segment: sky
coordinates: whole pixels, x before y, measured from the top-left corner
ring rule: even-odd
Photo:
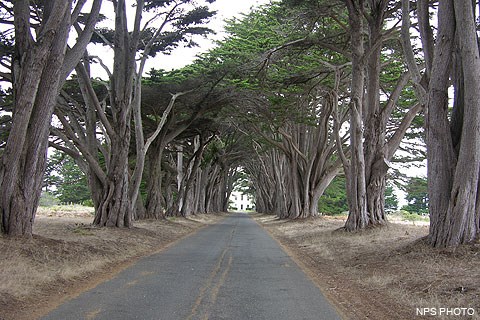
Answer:
[[[159,59],[155,61],[156,65],[156,68],[162,68],[168,70],[180,68],[191,62],[195,59],[195,55],[207,51],[213,47],[213,40],[219,40],[223,38],[223,34],[224,20],[233,18],[234,17],[241,17],[241,13],[248,13],[251,9],[270,2],[270,0],[216,0],[211,6],[212,10],[217,11],[217,15],[210,22],[209,27],[218,34],[209,36],[209,39],[198,39],[197,41],[201,46],[197,48],[180,48],[168,56],[163,56]],[[147,67],[146,70],[151,69]]]
[[[173,69],[177,69],[189,64],[195,60],[196,55],[205,52],[214,47],[214,41],[223,39],[225,35],[223,32],[226,19],[230,19],[234,17],[241,18],[241,15],[249,12],[254,8],[271,2],[271,0],[217,0],[208,6],[218,13],[208,22],[208,27],[213,30],[216,34],[209,35],[207,39],[200,37],[195,38],[195,42],[199,44],[199,47],[189,48],[180,47],[176,49],[169,55],[157,54],[155,58],[151,58],[147,61],[145,69],[147,73],[151,68],[162,69],[169,71]],[[88,49],[90,54],[100,56],[105,64],[110,67],[113,65],[113,53],[107,48],[99,45],[91,46]],[[109,18],[112,11],[111,4],[108,3],[102,7],[102,13],[107,16],[107,21],[103,22],[111,29],[113,22],[113,18]],[[106,73],[98,66],[92,65],[92,76],[107,79]],[[132,15],[134,14],[132,8]]]

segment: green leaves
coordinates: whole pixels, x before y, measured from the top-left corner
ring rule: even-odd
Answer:
[[[75,203],[79,204],[91,199],[86,176],[80,169],[72,158],[55,150],[55,152],[49,158],[44,179],[44,183],[61,202],[66,203]]]
[[[413,213],[424,214],[428,213],[428,186],[426,178],[418,177],[409,178],[409,179],[404,187],[404,191],[407,193],[406,198],[408,204],[401,209]]]
[[[188,47],[192,47],[197,45],[192,36],[205,36],[213,32],[206,24],[217,12],[211,11],[207,5],[198,5],[195,1],[187,0],[174,1],[168,0],[154,0],[152,1],[145,1],[144,10],[148,16],[148,24],[143,27],[140,36],[141,41],[136,49],[139,51],[146,50],[148,42],[154,41],[147,55],[153,57],[159,53],[170,54],[172,50],[181,45]],[[105,27],[99,27],[92,38],[92,42],[107,45],[114,42],[115,31]],[[206,1],[206,3],[211,3],[214,1]]]
[[[348,209],[347,196],[346,197],[345,185],[346,181],[344,176],[337,176],[330,185],[325,191],[324,195],[320,199],[318,207],[319,207],[319,212],[329,215],[337,215],[349,210]]]
[[[184,27],[192,25],[197,25],[205,23],[217,13],[214,11],[209,11],[209,8],[206,6],[199,6],[189,11],[178,17],[178,18],[173,24],[174,26],[179,27]]]

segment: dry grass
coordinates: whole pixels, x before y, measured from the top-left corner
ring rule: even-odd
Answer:
[[[34,319],[67,298],[73,296],[103,280],[107,279],[141,257],[160,250],[176,240],[207,224],[220,220],[222,215],[200,215],[187,219],[179,218],[167,220],[135,222],[135,228],[127,229],[95,228],[90,226],[92,219],[89,212],[61,210],[54,212],[39,212],[34,227],[34,237],[29,240],[0,237],[0,251],[2,255],[0,262],[0,319]]]
[[[310,272],[311,276],[323,287],[326,294],[336,301],[339,308],[348,319],[411,319],[416,317],[416,308],[444,308],[465,307],[474,308],[477,315],[468,319],[480,319],[480,243],[461,247],[455,250],[434,250],[425,243],[424,238],[428,233],[428,225],[392,224],[385,227],[372,229],[359,233],[346,233],[340,229],[344,223],[343,219],[326,217],[299,221],[280,221],[270,216],[258,216],[254,217],[285,245]],[[437,317],[436,319],[452,319],[452,317]]]
[[[43,217],[86,217],[93,216],[94,212],[94,208],[80,205],[73,204],[71,205],[56,205],[48,207],[39,207],[37,211],[37,215]]]

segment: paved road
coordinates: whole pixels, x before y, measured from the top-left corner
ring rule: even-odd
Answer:
[[[114,278],[62,305],[42,319],[156,319],[169,320],[184,319],[188,320],[205,319],[256,319],[288,320],[305,319],[341,319],[334,309],[329,305],[319,290],[270,236],[247,215],[238,213],[228,217],[216,225],[210,226],[179,242],[164,252],[141,259],[138,263],[122,272]]]

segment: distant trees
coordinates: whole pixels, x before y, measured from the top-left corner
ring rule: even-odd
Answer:
[[[408,84],[409,75],[404,66],[401,47],[389,37],[395,30],[383,30],[384,22],[398,12],[399,7],[388,1],[382,1],[370,6],[362,2],[335,2],[327,4],[322,1],[285,1],[280,4],[265,7],[246,16],[244,20],[231,22],[228,27],[231,36],[213,52],[222,61],[236,60],[241,66],[242,74],[229,74],[233,82],[246,91],[251,91],[250,96],[242,101],[244,122],[239,125],[244,132],[250,132],[258,162],[246,165],[257,189],[257,209],[277,214],[281,218],[302,218],[318,214],[318,200],[343,166],[348,182],[350,214],[346,229],[352,231],[385,222],[385,197],[386,175],[394,155],[414,118],[422,106],[412,99],[412,91]],[[361,24],[360,28],[349,26],[345,18],[349,8]],[[354,43],[365,47],[357,60],[353,58],[358,47],[348,47],[354,42],[351,37],[359,30],[359,37]],[[354,100],[362,104],[355,113],[351,107]],[[350,131],[344,131],[348,115]],[[291,17],[303,16],[301,23]],[[357,191],[362,194],[356,201],[354,195]],[[360,121],[355,129],[354,119]],[[359,210],[352,210],[358,205]]]
[[[81,204],[91,199],[91,197],[86,174],[82,171],[71,157],[63,153],[56,151],[49,157],[46,171],[44,181],[47,187],[46,191],[54,195],[61,203],[72,203]]]
[[[241,103],[242,108],[236,122],[242,132],[249,132],[249,136],[254,142],[251,148],[257,162],[245,165],[257,189],[257,210],[276,214],[282,218],[303,218],[318,215],[318,200],[328,185],[340,170],[342,163],[338,156],[332,121],[336,101],[330,91],[345,84],[341,69],[342,57],[304,42],[314,21],[305,21],[306,25],[302,25],[294,19],[294,14],[289,8],[274,4],[252,13],[240,21],[232,21],[227,28],[231,36],[214,52],[243,64],[240,69],[244,74],[233,74],[229,75],[245,97]],[[328,32],[327,21],[322,21],[322,31]],[[332,72],[335,63],[339,64],[339,73]]]
[[[275,80],[283,79],[281,95],[283,99],[288,98],[288,88],[293,88],[301,99],[311,95],[312,105],[316,105],[320,114],[326,115],[326,125],[321,129],[321,121],[313,125],[326,138],[317,149],[320,158],[342,162],[347,181],[346,186],[349,205],[349,217],[345,226],[346,230],[353,231],[385,223],[385,200],[386,176],[395,153],[415,117],[423,106],[412,99],[406,99],[405,94],[411,96],[410,75],[404,64],[401,47],[392,37],[397,28],[386,29],[386,20],[398,17],[399,9],[397,1],[282,1],[283,11],[296,17],[301,16],[303,21],[300,25],[288,19],[283,23],[291,28],[290,34],[285,28],[288,39],[274,48],[266,51],[265,70],[260,74],[269,76],[276,72]],[[308,171],[301,175],[302,154],[312,156],[313,152],[302,149],[306,145],[310,146],[308,138],[313,131],[297,134],[288,132],[281,128],[292,151],[300,156],[291,162],[298,164],[299,169],[286,170],[284,174],[299,173],[299,178],[285,180],[299,193],[291,191],[280,192],[288,195],[295,194],[294,199],[302,199],[303,192],[310,195],[322,194],[324,189],[317,193],[307,181],[310,177]],[[283,206],[296,213],[282,215],[293,218],[308,216],[317,212],[300,209],[303,205],[293,205],[293,201],[291,205]],[[334,153],[322,154],[319,150],[323,148],[328,149],[332,142],[336,149]],[[320,182],[328,184],[331,180],[328,174],[322,172]],[[286,72],[280,69],[287,56],[291,59]],[[278,142],[282,136],[280,131],[271,137]],[[298,61],[301,67],[297,69],[292,68],[292,61]],[[305,198],[304,202],[312,204],[315,200]],[[296,59],[290,58],[289,52],[293,52]],[[312,172],[323,170],[316,167]],[[341,171],[337,169],[332,178]],[[283,73],[290,76],[282,79]],[[303,181],[298,187],[296,181]],[[344,123],[348,123],[346,133]],[[287,155],[287,159],[292,159],[292,155]]]
[[[385,191],[385,209],[387,213],[389,213],[397,210],[398,208],[399,203],[398,198],[396,194],[392,185],[391,184],[387,184]]]
[[[407,193],[405,198],[408,204],[401,208],[405,210],[409,212],[421,214],[428,214],[428,186],[426,178],[415,177],[409,178],[403,190]]]
[[[325,214],[340,214],[348,211],[348,202],[346,193],[345,189],[345,185],[346,181],[344,176],[338,175],[331,183],[327,188],[322,196],[319,201],[318,205],[320,213]]]

